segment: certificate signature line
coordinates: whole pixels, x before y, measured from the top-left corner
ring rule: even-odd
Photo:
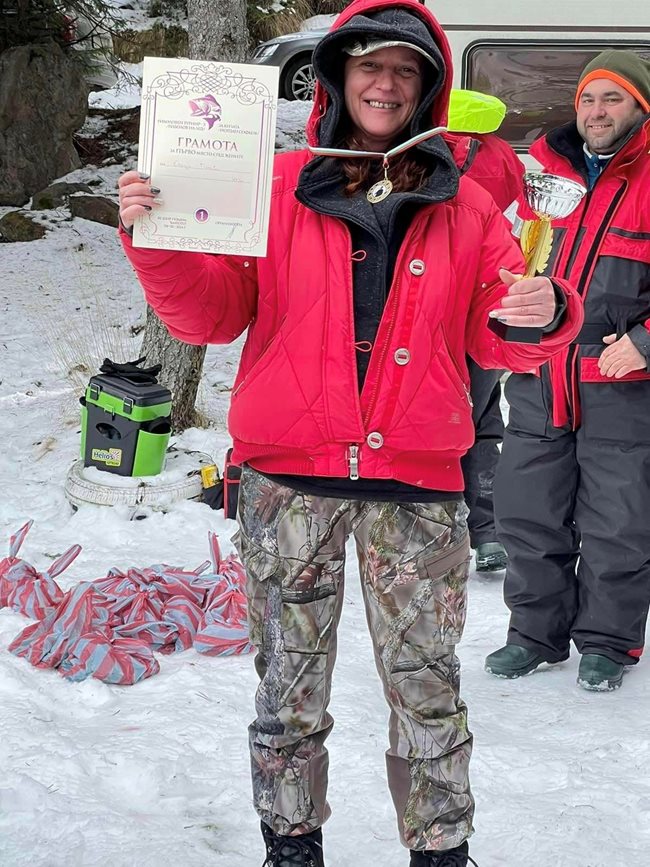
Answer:
[[[255,174],[252,172],[242,172],[222,170],[214,170],[210,169],[208,174],[203,176],[207,178],[211,177],[215,174],[222,174],[231,177],[235,175],[252,178]],[[185,178],[187,173],[177,173],[165,171],[159,173],[159,176]]]

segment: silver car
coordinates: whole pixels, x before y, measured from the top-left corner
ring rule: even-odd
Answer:
[[[315,78],[312,65],[312,54],[315,47],[322,37],[328,32],[329,26],[336,16],[327,16],[323,15],[302,22],[302,31],[274,38],[257,46],[251,58],[251,62],[280,67],[279,96],[289,100],[312,100]]]

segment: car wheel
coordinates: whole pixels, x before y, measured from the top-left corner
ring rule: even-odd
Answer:
[[[316,79],[310,56],[306,55],[291,62],[287,67],[284,78],[284,97],[289,100],[295,100],[308,101],[312,99]]]
[[[85,468],[83,460],[77,460],[71,467],[66,478],[64,492],[74,509],[86,504],[109,506],[127,506],[137,510],[147,508],[156,511],[165,511],[174,503],[184,500],[200,500],[204,494],[200,468],[214,463],[211,457],[200,452],[172,448],[167,451],[165,468],[159,475],[147,477],[120,476],[91,467]]]

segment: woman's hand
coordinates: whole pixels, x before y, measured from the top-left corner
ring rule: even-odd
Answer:
[[[154,206],[160,203],[159,199],[160,189],[151,185],[150,180],[147,176],[143,176],[136,171],[128,171],[120,176],[118,180],[119,196],[119,214],[121,222],[126,229],[130,229],[133,225],[136,217],[151,211]]]
[[[512,326],[521,327],[545,327],[553,321],[556,313],[556,298],[552,283],[547,277],[536,277],[526,278],[512,273],[502,267],[499,272],[500,279],[508,288],[508,294],[500,299],[500,307],[489,312],[489,316]]]

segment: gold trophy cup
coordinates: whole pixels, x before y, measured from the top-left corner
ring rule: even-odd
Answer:
[[[527,265],[524,277],[531,277],[544,271],[548,261],[552,245],[552,232],[551,221],[568,216],[573,212],[587,191],[584,186],[572,180],[556,175],[529,170],[524,177],[524,186],[528,205],[539,219],[525,222],[521,237],[521,245]]]
[[[539,219],[524,222],[520,241],[526,262],[525,277],[532,277],[543,272],[547,265],[552,246],[552,232],[551,221],[570,215],[577,206],[587,191],[585,187],[575,181],[556,175],[529,170],[524,177],[524,186],[528,205]],[[543,330],[539,327],[526,327],[512,326],[493,320],[488,327],[502,339],[509,342],[536,344],[541,341]]]

